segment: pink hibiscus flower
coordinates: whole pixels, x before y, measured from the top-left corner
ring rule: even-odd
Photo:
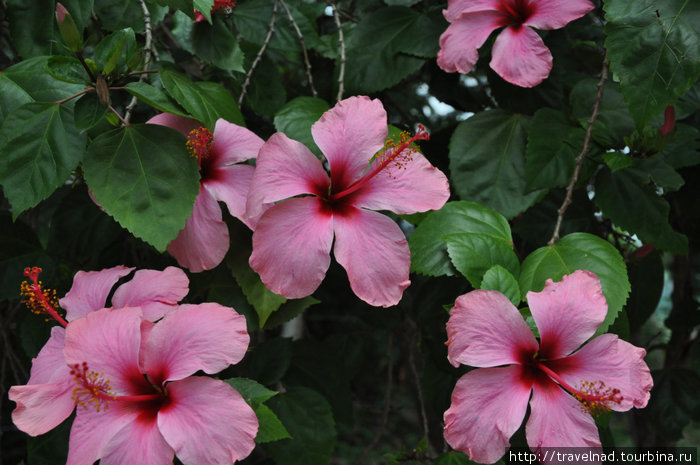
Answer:
[[[23,386],[14,386],[10,389],[9,398],[18,404],[12,415],[14,423],[22,430],[33,436],[43,434],[57,426],[71,414],[75,405],[72,395],[75,382],[63,357],[65,329],[72,321],[105,307],[107,298],[113,286],[135,268],[118,266],[113,268],[91,272],[80,271],[75,275],[72,287],[65,297],[56,302],[55,292],[43,288],[39,278],[40,268],[25,269],[25,274],[32,281],[23,283],[22,294],[34,313],[45,313],[62,325],[53,328],[49,339],[33,362],[28,383]],[[176,307],[178,302],[188,293],[188,279],[183,271],[177,268],[169,267],[162,271],[150,270],[140,270],[135,273],[133,279],[119,286],[112,297],[113,308],[138,307],[144,318],[154,322]],[[61,317],[58,312],[58,302],[66,312],[66,318]]]
[[[601,447],[593,413],[603,410],[623,411],[646,406],[653,383],[649,370],[643,359],[645,352],[612,334],[600,335],[581,347],[595,332],[607,314],[607,304],[597,277],[588,271],[576,271],[556,283],[548,279],[542,292],[528,292],[527,298],[531,312],[540,333],[539,344],[518,311],[504,295],[497,291],[477,290],[458,297],[447,324],[449,361],[455,366],[463,364],[481,367],[462,376],[453,391],[451,407],[444,414],[446,440],[453,448],[467,453],[472,460],[483,463],[493,463],[503,456],[511,436],[521,425],[529,402],[531,411],[526,427],[527,442],[533,451],[546,447]]]
[[[380,101],[362,97],[352,97],[338,103],[312,126],[313,139],[325,155],[330,171],[330,178],[321,162],[302,144],[280,133],[275,134],[261,147],[247,203],[247,214],[254,217],[261,214],[265,206],[281,200],[262,214],[253,235],[253,250],[249,263],[269,289],[288,298],[299,298],[312,294],[322,281],[329,266],[331,246],[337,261],[346,269],[352,290],[361,299],[372,305],[385,307],[397,304],[409,283],[410,252],[404,234],[391,218],[371,210],[388,210],[400,215],[441,208],[450,195],[446,177],[410,145],[416,140],[428,138],[423,127],[414,137],[404,137],[395,145],[384,145],[388,133],[386,113]]]
[[[229,233],[217,201],[223,201],[231,214],[252,229],[257,219],[245,216],[246,199],[254,167],[241,162],[257,157],[258,151],[263,144],[263,140],[249,130],[221,119],[216,122],[213,134],[198,121],[175,115],[164,113],[151,118],[147,123],[163,125],[177,130],[189,137],[187,145],[193,156],[196,156],[200,167],[200,190],[195,202],[191,217],[186,221],[185,227],[167,247],[168,252],[177,260],[178,264],[194,272],[198,272],[216,267],[223,259],[229,248]]]
[[[100,458],[106,463],[125,463],[172,464],[175,454],[185,465],[233,463],[245,457],[253,450],[258,427],[256,416],[239,393],[222,381],[192,374],[200,370],[209,374],[215,373],[242,359],[249,343],[245,319],[232,309],[213,303],[196,305],[178,305],[156,323],[146,320],[139,307],[97,310],[70,322],[64,330],[56,327],[52,337],[33,364],[32,373],[46,377],[51,371],[68,370],[72,383],[68,400],[63,396],[28,406],[22,403],[22,386],[11,387],[10,397],[26,410],[17,426],[32,435],[47,428],[47,418],[56,419],[56,410],[69,410],[78,405],[70,436],[67,465],[90,465]]]
[[[595,6],[588,0],[448,0],[448,8],[442,12],[450,25],[440,38],[440,48],[437,59],[438,65],[446,72],[468,73],[472,70],[478,59],[477,51],[495,29],[506,26],[495,40],[492,50],[491,68],[509,83],[524,87],[534,87],[547,78],[552,68],[552,55],[540,37],[531,27],[546,30],[558,29],[592,10]]]

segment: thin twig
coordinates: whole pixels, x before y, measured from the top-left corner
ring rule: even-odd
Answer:
[[[310,89],[312,93],[313,97],[317,97],[318,95],[313,83],[312,72],[312,68],[309,59],[305,42],[304,37],[301,31],[293,17],[292,13],[287,6],[284,0],[279,0],[285,10],[290,21],[299,39],[303,54],[306,70],[307,79],[309,84]]]
[[[415,359],[415,351],[418,347],[419,334],[417,326],[413,320],[409,320],[413,330],[411,334],[416,337],[409,341],[409,363],[415,384],[418,396],[423,430],[425,438],[428,438],[429,432],[428,423],[423,392],[422,386]]]
[[[91,87],[86,89],[85,89],[75,94],[58,101],[54,102],[59,105],[78,97],[89,92],[95,91],[95,87]]]
[[[332,0],[326,2],[332,7],[334,19],[338,32],[338,45],[340,53],[340,65],[338,79],[338,91],[336,99],[338,102],[342,99],[344,91],[344,82],[346,59],[346,53],[342,26],[337,6]]]
[[[386,429],[391,403],[391,394],[393,387],[393,333],[389,332],[387,340],[387,380],[384,398],[384,402],[379,430],[375,434],[372,442],[365,447],[360,455],[353,463],[353,465],[358,465],[366,463],[366,458],[370,451],[378,444]]]
[[[564,215],[568,207],[571,203],[573,190],[578,178],[583,162],[588,151],[591,138],[595,122],[599,115],[599,108],[602,100],[604,87],[607,78],[609,62],[604,58],[600,79],[597,85],[597,94],[592,113],[587,123],[588,126],[581,151],[574,162],[576,162],[575,169],[567,189],[565,198],[561,206],[558,210],[558,215],[554,231],[552,236],[547,245],[552,246],[558,241],[561,227]]]
[[[148,70],[150,66],[152,51],[152,29],[150,13],[147,6],[143,0],[137,0],[141,7],[144,18],[145,32],[144,57],[144,65],[138,82],[142,82],[145,81]],[[138,98],[134,95],[128,105],[127,105],[124,119],[125,125],[128,125],[131,118],[132,113],[138,102]]]
[[[108,105],[108,109],[114,113],[118,118],[121,122],[123,126],[129,126],[130,124],[126,119],[121,116],[118,112],[112,105]]]
[[[262,58],[262,56],[268,46],[275,31],[275,25],[279,0],[275,0],[271,17],[266,37],[262,46],[258,52],[246,75],[246,77],[242,86],[238,101],[238,105],[241,106],[243,100],[247,92],[247,88],[250,82],[253,73]]]

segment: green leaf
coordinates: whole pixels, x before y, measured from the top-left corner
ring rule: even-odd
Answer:
[[[79,31],[81,31],[88,26],[94,6],[94,0],[62,0],[61,2],[71,15],[77,26]]]
[[[501,110],[488,110],[477,114],[459,124],[454,132],[450,141],[449,152],[451,177],[453,186],[460,198],[476,202],[497,210],[507,218],[511,218],[530,207],[543,192],[537,191],[525,194],[526,177],[525,172],[525,155],[528,120],[523,115],[513,115]]]
[[[254,408],[259,406],[264,402],[278,394],[278,392],[268,389],[259,383],[251,379],[245,378],[232,378],[225,380],[225,381],[240,393],[249,405]]]
[[[174,10],[178,10],[185,13],[192,19],[194,19],[194,8],[192,0],[150,0],[151,3],[155,3],[159,5],[168,7]]]
[[[642,159],[637,163],[632,171],[638,172],[642,176],[650,178],[658,186],[662,187],[665,192],[677,191],[683,186],[685,182],[678,172],[661,157],[657,156],[654,156]]]
[[[13,219],[28,208],[33,207],[48,196],[67,179],[84,156],[86,138],[76,130],[73,121],[73,112],[71,108],[52,103],[27,103],[16,109],[5,119],[0,130],[0,172],[0,183],[13,208]]]
[[[181,46],[201,60],[211,63],[218,67],[226,70],[244,72],[243,65],[244,56],[236,38],[231,32],[224,21],[215,19],[213,24],[203,22],[195,23],[184,12],[176,12],[173,16],[174,27],[172,31],[173,35]]]
[[[159,74],[164,87],[171,96],[194,118],[204,123],[208,128],[213,129],[217,119],[222,118],[232,123],[244,126],[245,122],[236,102],[228,91],[223,87],[213,82],[191,82],[188,77],[170,69],[161,69]]]
[[[623,93],[639,129],[674,102],[690,88],[700,75],[700,3],[693,0],[640,0],[633,2],[622,0],[607,0],[604,4],[607,23],[605,27],[606,38],[605,45],[612,70],[620,80]]]
[[[254,308],[258,316],[260,329],[264,326],[270,315],[277,311],[283,303],[287,302],[286,298],[271,291],[263,284],[258,274],[248,266],[244,265],[237,267],[233,267],[232,270],[234,277],[241,288],[247,300]]]
[[[212,22],[211,14],[211,10],[214,5],[215,1],[213,0],[193,0],[193,7],[203,15],[206,19],[208,23]]]
[[[128,60],[129,55],[133,54],[136,49],[136,40],[134,30],[130,28],[118,30],[102,39],[95,48],[95,62],[104,75],[108,75],[114,71],[124,71]]]
[[[239,34],[239,39],[261,46],[265,42],[273,9],[274,0],[258,0],[256,1],[242,2],[237,5],[233,15],[234,24]],[[274,33],[269,43],[269,49],[287,52],[301,52],[301,47],[299,37],[293,28],[283,7],[278,6]],[[319,41],[318,33],[312,22],[294,6],[300,2],[285,2],[302,34],[307,49],[313,48]]]
[[[329,105],[326,101],[319,98],[309,97],[297,97],[286,104],[278,111],[274,118],[275,130],[282,132],[292,139],[296,140],[304,144],[313,152],[318,156],[322,154],[314,141],[311,132],[311,128],[312,124],[319,120],[323,113],[329,109]]]
[[[271,385],[278,382],[286,373],[291,363],[292,355],[292,344],[291,339],[278,337],[266,341],[258,345],[247,355],[249,375],[264,385]]]
[[[287,392],[272,399],[268,402],[269,407],[278,415],[289,432],[292,438],[265,444],[264,448],[270,455],[277,465],[324,465],[329,463],[336,443],[336,433],[335,424],[331,410],[326,399],[315,391],[302,387],[290,387]]]
[[[48,58],[46,72],[54,78],[61,81],[76,84],[81,84],[84,88],[89,82],[89,77],[77,58],[62,56],[52,56]]]
[[[115,31],[130,27],[136,32],[141,32],[145,29],[142,10],[137,2],[118,0],[95,0],[94,7],[94,14],[98,17],[103,28],[108,31]]]
[[[311,306],[320,303],[321,301],[310,296],[299,299],[291,299],[284,303],[274,312],[269,316],[264,325],[265,330],[273,329],[286,322],[291,320],[305,311]]]
[[[604,86],[602,99],[599,108],[599,115],[594,124],[592,138],[602,146],[621,149],[626,146],[624,139],[634,132],[634,122],[617,84],[609,82]],[[578,82],[572,90],[569,98],[573,117],[577,120],[582,128],[587,129],[597,95],[597,79],[587,78]]]
[[[519,282],[522,295],[526,295],[528,291],[538,292],[542,290],[548,278],[558,282],[562,276],[570,274],[577,270],[587,270],[597,275],[601,282],[603,294],[606,298],[608,306],[608,313],[603,323],[598,329],[597,334],[602,334],[615,321],[627,298],[630,291],[630,285],[625,264],[617,250],[608,242],[596,236],[585,233],[574,233],[564,237],[552,246],[543,247],[536,250],[526,257],[522,264]]]
[[[82,96],[76,103],[74,108],[75,126],[80,131],[91,128],[98,124],[105,116],[109,111],[99,100],[95,92]]]
[[[49,57],[37,57],[23,61],[4,70],[0,75],[0,84],[4,83],[0,90],[11,89],[10,93],[0,92],[0,107],[4,112],[8,112],[23,103],[27,103],[31,101],[50,102],[59,100],[79,92],[85,89],[85,85],[78,85],[56,80],[45,71],[48,64]]]
[[[615,151],[616,152],[607,152],[603,155],[603,159],[612,172],[632,166],[634,166],[637,160],[628,154],[626,154]]]
[[[510,239],[505,240],[489,234],[469,233],[443,235],[446,244],[449,256],[456,269],[467,278],[474,288],[479,288],[486,271],[496,265],[501,265],[513,275],[518,277],[520,270],[519,262]]]
[[[567,120],[566,116],[560,111],[548,108],[542,108],[536,112],[530,123],[528,135],[525,169],[527,181],[526,188],[528,192],[539,189],[546,189],[556,187],[565,187],[569,182],[575,166],[575,160],[582,147],[585,133],[581,128],[572,127]]]
[[[254,441],[259,444],[267,443],[284,439],[291,439],[292,437],[279,418],[270,408],[265,405],[260,405],[254,408],[254,411],[258,419],[259,425],[258,433]]]
[[[676,125],[674,134],[667,144],[660,152],[660,154],[666,162],[676,169],[700,164],[700,156],[697,155],[700,150],[700,131],[695,127],[680,123]]]
[[[669,441],[674,441],[682,437],[684,427],[692,420],[700,420],[700,398],[697,394],[700,390],[700,374],[685,368],[669,368],[664,370],[653,372],[654,384],[653,394],[650,399],[648,407],[643,413],[647,417],[649,422],[657,422],[663,418],[663,428],[656,429],[660,436]]]
[[[164,92],[162,90],[144,82],[132,82],[125,86],[127,91],[149,105],[150,105],[161,111],[181,116],[187,117],[189,115]]]
[[[429,213],[408,239],[411,252],[411,270],[428,276],[455,275],[456,271],[449,257],[446,236],[451,235],[478,235],[481,239],[494,243],[509,244],[512,251],[512,242],[510,226],[505,218],[497,212],[480,204],[464,201],[448,202],[441,210]]]
[[[512,273],[505,268],[499,265],[495,265],[484,273],[482,282],[478,289],[492,290],[496,290],[507,296],[514,306],[518,306],[521,300],[521,295],[519,285]]]
[[[416,41],[416,25],[422,17],[419,13],[409,8],[395,6],[381,8],[365,16],[360,22],[347,42],[347,51],[345,85],[355,92],[376,92],[392,86],[420,69],[425,62],[424,56],[434,56],[424,48],[426,43],[436,46],[437,36],[431,43],[420,30]]]
[[[656,309],[662,294],[664,282],[664,268],[660,253],[656,249],[643,258],[630,260],[628,264],[628,269],[631,286],[631,292],[626,305],[626,311],[631,329],[634,330],[640,328]]]
[[[55,0],[36,0],[32,1],[20,0],[5,0],[5,5],[7,18],[6,18],[13,44],[20,56],[25,59],[45,55],[52,55],[57,49],[57,43],[54,39],[57,26],[55,15]]]
[[[199,190],[199,172],[196,160],[188,154],[185,145],[185,137],[177,131],[163,126],[145,124],[116,129],[99,135],[90,145],[83,167],[85,177],[97,200],[121,225],[159,250],[164,251],[169,242],[175,238],[191,214],[194,202]]]
[[[602,211],[604,216],[610,219],[618,226],[632,233],[637,234],[642,241],[652,243],[658,248],[678,254],[688,254],[688,242],[687,237],[674,231],[668,223],[670,207],[667,201],[660,197],[652,186],[648,185],[648,180],[629,168],[613,173],[606,169],[599,172],[596,178],[595,193],[595,202]]]
[[[275,114],[287,101],[287,94],[284,83],[285,79],[281,73],[279,67],[271,60],[263,55],[252,77],[244,100],[247,105],[256,112],[273,119]]]
[[[472,465],[476,463],[469,460],[468,456],[462,452],[456,451],[450,451],[440,455],[434,465]]]

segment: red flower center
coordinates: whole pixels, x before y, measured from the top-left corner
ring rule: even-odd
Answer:
[[[518,26],[522,25],[523,23],[535,13],[536,8],[535,4],[530,1],[532,0],[502,0],[496,8],[507,17],[503,25]]]

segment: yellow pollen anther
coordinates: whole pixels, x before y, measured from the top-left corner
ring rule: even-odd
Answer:
[[[397,140],[390,136],[386,141],[382,150],[376,154],[373,158],[379,161],[379,165],[386,169],[392,178],[391,169],[405,169],[413,158],[412,154],[420,149],[413,143],[417,140],[429,140],[429,133],[422,124],[418,124],[418,129],[415,135],[411,135],[408,131],[402,131],[399,135]]]
[[[204,127],[200,127],[191,131],[190,131],[187,137],[186,147],[192,156],[197,158],[199,162],[206,158],[209,154],[213,139],[211,131]]]
[[[572,393],[573,397],[577,399],[581,404],[582,410],[594,416],[598,416],[609,411],[611,404],[620,404],[623,399],[619,389],[611,388],[607,387],[603,381],[590,381],[582,380],[578,390]]]
[[[110,379],[103,379],[105,373],[98,373],[88,369],[87,363],[83,362],[82,364],[74,364],[70,372],[77,385],[73,390],[72,397],[76,404],[87,410],[90,405],[95,408],[97,412],[108,409],[109,403],[117,394],[110,387]]]
[[[56,291],[51,289],[46,289],[42,287],[42,283],[38,278],[43,269],[38,267],[26,267],[23,274],[28,277],[32,282],[25,281],[21,282],[20,293],[24,298],[23,302],[32,313],[39,315],[41,314],[53,316],[59,307],[58,300],[56,296]],[[49,316],[45,319],[49,322]]]

